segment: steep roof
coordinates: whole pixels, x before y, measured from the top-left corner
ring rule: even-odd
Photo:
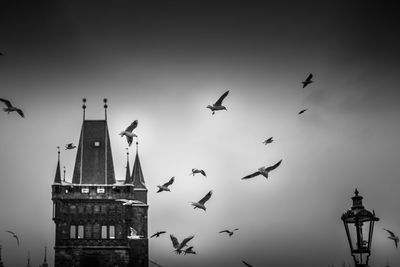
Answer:
[[[132,178],[131,178],[133,181],[134,189],[146,189],[144,178],[140,162],[138,153],[138,149],[136,152],[135,160],[132,173]]]
[[[77,184],[115,184],[115,178],[112,154],[107,122],[106,120],[84,120],[82,125],[80,139],[76,157],[75,165],[73,174],[72,183]]]
[[[55,184],[59,183],[60,185],[61,183],[61,178],[60,163],[60,152],[58,152],[58,160],[56,170],[54,181]]]

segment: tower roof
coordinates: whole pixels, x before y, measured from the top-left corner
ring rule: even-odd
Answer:
[[[133,184],[135,189],[146,189],[143,173],[142,171],[138,153],[138,143],[135,144],[137,144],[137,148],[136,153],[131,179],[133,180]]]
[[[115,184],[115,178],[111,147],[107,124],[107,120],[84,120],[82,125],[79,144],[77,152],[73,176],[72,183],[77,184]]]
[[[54,181],[55,185],[57,183],[61,183],[61,178],[60,163],[60,148],[58,147],[57,146],[58,150],[58,160],[56,170]]]
[[[132,178],[130,174],[129,156],[129,152],[127,152],[127,160],[126,171],[125,184],[132,184]]]

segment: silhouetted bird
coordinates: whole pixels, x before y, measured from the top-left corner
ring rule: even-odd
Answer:
[[[242,260],[242,261],[245,265],[249,267],[253,267],[253,266],[246,262]]]
[[[17,235],[17,234],[12,231],[6,230],[6,232],[10,233],[16,240],[17,242],[18,247],[19,245],[19,239]]]
[[[177,238],[171,234],[170,236],[174,249],[175,247],[175,251],[177,254],[181,254],[182,253],[182,249],[186,246],[189,241],[194,238],[194,235],[191,236],[186,238],[180,243],[179,242]]]
[[[122,138],[125,134],[129,147],[132,143],[133,139],[133,137],[137,137],[137,135],[132,132],[138,125],[138,120],[136,120],[130,124],[125,130],[120,133],[120,134]]]
[[[24,117],[24,114],[22,110],[13,106],[9,100],[4,99],[0,98],[0,101],[4,103],[7,107],[2,109],[9,114],[10,112],[14,112],[14,111],[18,113],[21,117]]]
[[[240,230],[237,228],[231,231],[229,230],[223,230],[218,233],[225,233],[229,234],[229,237],[231,237],[235,231]]]
[[[205,203],[211,198],[212,194],[212,190],[208,192],[200,201],[197,202],[193,202],[190,204],[194,206],[194,209],[198,208],[200,209],[204,209],[202,210],[206,211]]]
[[[187,249],[183,250],[184,255],[189,254],[198,254],[194,251],[193,250],[193,246],[188,247]]]
[[[201,173],[202,175],[206,177],[206,174],[204,170],[193,168],[192,171],[192,173],[191,173],[193,176],[197,173]]]
[[[274,142],[273,137],[271,137],[269,138],[264,141],[263,140],[263,144],[267,145],[268,144],[273,142],[273,140]]]
[[[208,105],[207,108],[208,108],[212,111],[212,115],[216,114],[215,113],[215,111],[222,110],[227,110],[225,106],[222,105],[222,103],[225,97],[228,95],[229,91],[230,90],[226,91],[213,105]]]
[[[259,170],[255,172],[242,178],[243,179],[249,179],[255,177],[259,175],[263,175],[266,178],[268,178],[268,173],[273,170],[275,169],[281,164],[282,160],[281,160],[274,165],[269,167],[262,167],[258,169]]]
[[[156,186],[160,189],[156,192],[158,193],[164,191],[169,191],[171,190],[167,187],[170,186],[174,181],[174,177],[172,177],[169,181],[161,186],[160,185]]]
[[[396,249],[398,247],[399,237],[397,236],[391,231],[384,228],[382,228],[390,234],[391,235],[387,237],[395,242]]]
[[[156,237],[157,238],[162,234],[166,233],[166,231],[159,231],[157,232],[150,237],[151,238]]]
[[[65,145],[65,150],[71,150],[77,147],[72,143],[70,143]]]
[[[309,109],[304,109],[300,111],[299,110],[298,115],[302,114]]]
[[[143,202],[138,200],[122,199],[117,199],[114,201],[123,202],[122,205],[129,205],[142,204],[146,204],[144,203]]]
[[[312,82],[313,74],[310,73],[308,77],[307,77],[305,81],[302,82],[303,86],[304,89],[307,85],[312,83],[313,81]]]

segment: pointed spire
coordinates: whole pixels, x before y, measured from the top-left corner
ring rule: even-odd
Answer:
[[[127,152],[127,158],[126,171],[125,184],[132,184],[132,181],[130,173],[129,155],[129,151],[128,148],[126,148]]]
[[[85,121],[85,116],[86,104],[86,100],[87,102],[86,98],[84,98],[82,99],[83,105],[82,104],[83,114],[83,121]]]
[[[61,147],[57,146],[58,152],[57,151],[58,155],[58,160],[57,165],[56,172],[54,180],[55,185],[57,183],[61,183],[61,178],[60,163],[60,148]]]
[[[44,263],[47,263],[47,246],[45,246],[45,250],[44,259]]]
[[[104,104],[105,114],[105,119],[107,122],[107,107],[108,109],[107,100],[108,102],[107,98],[104,98],[103,100]]]
[[[132,175],[131,179],[133,180],[133,184],[135,189],[146,189],[143,173],[142,171],[138,153],[138,142],[136,142],[136,147],[137,147],[135,160],[133,168]]]
[[[66,168],[67,167],[63,166],[63,181],[65,184],[65,180]]]

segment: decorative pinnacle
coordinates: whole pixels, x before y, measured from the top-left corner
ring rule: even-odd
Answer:
[[[86,104],[85,104],[87,100],[85,99],[87,98],[83,98],[82,101],[83,103],[82,108],[85,109],[86,109]]]
[[[357,197],[359,193],[356,187],[354,194],[355,192],[355,194]]]
[[[67,167],[63,166],[63,180],[65,183],[65,180],[66,168]]]
[[[107,98],[104,98],[103,100],[104,104],[104,108],[107,109],[108,105],[107,104],[107,100],[108,102]]]

